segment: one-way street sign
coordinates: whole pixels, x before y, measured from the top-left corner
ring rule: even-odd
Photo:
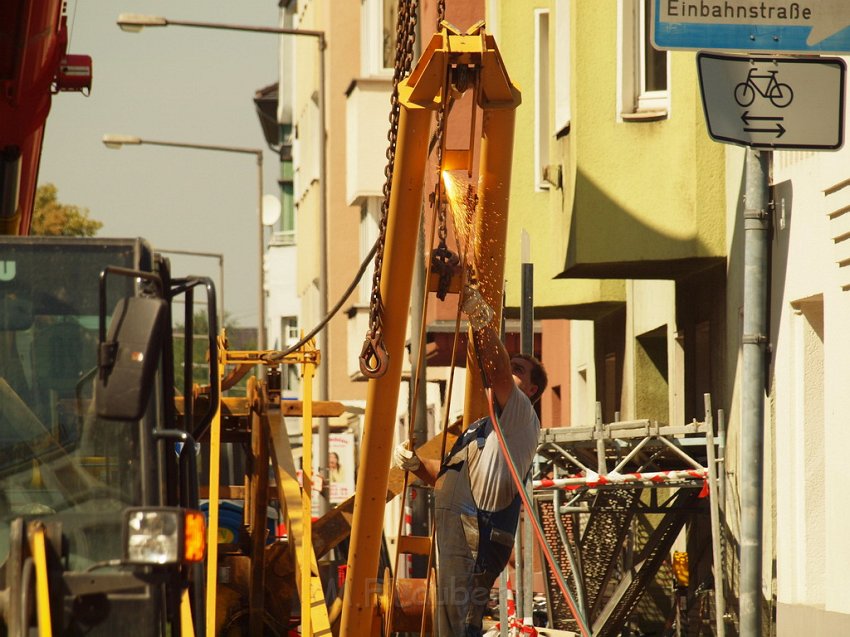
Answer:
[[[850,0],[653,0],[652,42],[658,49],[700,49],[704,50],[779,53],[843,54],[850,52]]]
[[[715,140],[758,148],[836,150],[844,144],[844,104],[846,65],[840,58],[789,58],[785,59],[731,56],[699,52],[697,56],[701,93],[710,136]]]

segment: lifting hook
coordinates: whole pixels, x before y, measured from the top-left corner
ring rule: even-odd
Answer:
[[[389,355],[384,344],[380,331],[373,334],[367,334],[359,359],[360,371],[365,377],[375,379],[382,377],[386,372],[388,368]]]

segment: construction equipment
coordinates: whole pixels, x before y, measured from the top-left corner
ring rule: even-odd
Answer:
[[[470,260],[484,265],[479,271],[481,292],[493,308],[501,308],[506,218],[515,109],[521,100],[505,69],[493,39],[479,22],[464,33],[444,22],[410,76],[399,82],[398,146],[382,256],[380,333],[372,341],[383,374],[370,380],[355,503],[345,502],[313,525],[310,510],[312,416],[333,414],[333,403],[312,403],[311,377],[321,358],[308,342],[293,352],[231,351],[215,322],[215,290],[207,278],[172,278],[167,262],[142,241],[3,239],[0,268],[0,432],[9,436],[0,449],[0,503],[5,509],[0,534],[0,558],[6,557],[1,604],[8,634],[18,637],[37,625],[41,634],[121,634],[132,624],[135,634],[284,634],[289,628],[294,599],[300,597],[301,634],[328,634],[340,610],[327,607],[317,561],[352,530],[339,635],[372,635],[381,629],[431,632],[427,617],[435,604],[433,581],[386,579],[376,588],[384,503],[401,489],[402,480],[388,468],[405,336],[431,115],[439,111],[445,119],[451,99],[468,90],[481,113],[481,143],[441,156],[439,170],[480,168],[473,223],[477,232],[486,213],[489,241],[475,242]],[[205,289],[209,330],[204,381],[194,381],[191,355],[193,291]],[[295,410],[281,401],[274,381],[281,363],[301,366],[305,394]],[[229,442],[245,450],[245,484],[221,484],[221,446]],[[234,542],[219,542],[220,499],[244,500],[243,520]],[[304,443],[302,484],[298,483],[283,422],[284,414],[303,417]],[[465,411],[467,423],[485,414],[487,408],[473,356]],[[266,510],[271,500],[279,501],[287,536],[270,538]],[[258,364],[267,367],[266,380],[249,379],[245,397],[223,395]],[[172,334],[172,302],[184,295],[186,310],[183,335]],[[430,553],[429,538],[401,538],[402,551]],[[200,497],[207,499],[209,551],[201,543]],[[456,430],[446,427],[445,441],[437,440],[419,454],[437,457]],[[196,443],[209,470],[197,478]],[[175,335],[185,343],[183,360],[175,360]],[[443,273],[443,287],[454,290],[450,273]]]
[[[215,292],[210,281],[200,278],[171,280],[168,265],[144,241],[8,237],[0,239],[0,497],[3,513],[0,528],[0,559],[4,559],[1,611],[9,636],[27,635],[36,623],[41,635],[122,634],[129,624],[137,635],[188,634],[200,615],[202,597],[190,605],[190,597],[199,594],[205,543],[204,520],[199,509],[195,446],[191,432],[176,427],[171,319],[171,301],[199,286],[206,289],[211,321],[214,327]]]
[[[92,80],[92,62],[90,56],[66,54],[68,35],[64,0],[8,0],[0,4],[0,132],[0,234],[27,235],[30,230],[45,123],[50,109],[52,93],[72,91],[88,94]]]
[[[493,308],[501,308],[503,269],[515,110],[520,101],[519,91],[510,81],[494,41],[479,22],[464,33],[444,22],[441,31],[433,36],[412,73],[397,86],[400,109],[397,146],[389,206],[380,293],[382,301],[382,346],[390,353],[381,376],[370,377],[354,512],[340,634],[348,636],[377,634],[383,624],[390,632],[400,629],[385,619],[394,610],[394,603],[381,607],[369,586],[377,571],[386,488],[401,367],[401,356],[410,301],[412,275],[426,165],[430,117],[439,110],[445,114],[450,96],[470,89],[475,97],[474,108],[483,110],[480,150],[472,143],[466,151],[456,152],[438,169],[472,169],[474,152],[478,151],[479,181],[473,225],[478,231],[486,214],[488,240],[475,242],[470,260],[484,267],[479,271],[482,295]],[[468,423],[486,414],[486,402],[473,356],[467,356],[468,376],[465,418]],[[419,587],[420,593],[400,598],[427,600],[426,581],[404,584]]]

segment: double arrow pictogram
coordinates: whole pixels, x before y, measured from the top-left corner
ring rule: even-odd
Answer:
[[[786,131],[785,127],[781,123],[785,117],[777,116],[760,116],[750,115],[749,111],[745,111],[741,116],[744,126],[743,130],[746,132],[767,133],[774,133],[778,139],[783,136]],[[764,128],[759,128],[751,127],[751,122],[775,122],[772,127]]]

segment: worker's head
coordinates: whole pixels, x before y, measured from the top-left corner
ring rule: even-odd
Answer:
[[[520,390],[528,396],[533,404],[539,399],[546,387],[548,382],[547,374],[541,362],[533,356],[525,354],[514,354],[511,359],[511,367],[514,380]]]

